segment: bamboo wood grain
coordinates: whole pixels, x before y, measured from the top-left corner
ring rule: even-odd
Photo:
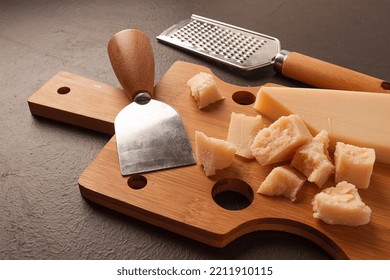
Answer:
[[[80,191],[83,197],[114,210],[185,236],[216,247],[223,247],[244,234],[259,230],[280,230],[300,235],[313,241],[337,259],[390,259],[390,177],[390,166],[378,163],[375,165],[370,187],[359,192],[364,202],[372,208],[372,215],[370,223],[363,226],[355,227],[328,225],[312,217],[311,199],[321,190],[312,183],[306,183],[301,189],[294,203],[284,198],[262,196],[256,193],[261,182],[274,166],[262,167],[254,160],[250,161],[236,157],[229,168],[217,172],[216,176],[206,177],[201,166],[197,165],[141,174],[146,186],[140,189],[133,189],[128,186],[128,181],[138,177],[124,177],[120,175],[115,139],[114,135],[107,144],[80,176],[79,181]],[[68,117],[73,116],[70,123],[104,132],[112,131],[105,126],[114,120],[115,114],[130,102],[123,91],[73,74],[62,72],[55,76],[29,98],[30,109],[33,114],[68,122]],[[217,84],[227,98],[203,110],[198,109],[186,86],[186,81],[201,71],[211,72],[208,68],[184,62],[176,62],[154,87],[155,98],[167,103],[176,108],[182,118],[193,148],[195,148],[194,135],[197,129],[209,136],[226,139],[231,112],[253,115],[257,114],[251,105],[241,105],[233,100],[237,92],[247,92],[255,94],[260,87],[241,87],[226,83],[216,77]],[[246,209],[234,211],[222,208],[213,199],[213,186],[220,186],[226,189],[237,190],[238,186],[232,178],[241,180],[248,184],[254,194],[252,203]],[[68,87],[72,90],[67,94],[57,94],[57,88]],[[333,185],[332,179],[327,182],[326,187]]]
[[[282,70],[282,74],[287,77],[294,79],[319,88],[345,90],[358,91],[377,92],[390,93],[390,83],[380,79],[326,62],[295,52],[290,52],[283,62]]]
[[[106,84],[91,80],[69,72],[59,72],[32,95],[28,100],[29,107],[32,114],[38,116],[78,126],[111,135],[115,134],[114,127],[114,120],[119,111],[129,104],[130,100],[126,95],[123,90],[110,86]],[[69,91],[67,94],[60,94],[59,92]]]

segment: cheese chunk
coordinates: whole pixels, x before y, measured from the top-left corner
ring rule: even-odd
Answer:
[[[219,91],[215,81],[212,75],[204,72],[201,72],[196,75],[187,81],[187,86],[190,88],[191,94],[197,103],[199,109],[205,108],[212,103],[221,100],[225,98]]]
[[[353,226],[357,226],[367,224],[370,220],[371,210],[362,200],[355,186],[345,181],[337,183],[336,187],[328,188],[317,194],[312,201],[313,211],[314,212],[313,217],[320,219],[326,223]]]
[[[196,130],[195,134],[196,156],[199,163],[203,165],[206,176],[211,176],[216,174],[216,170],[225,168],[231,165],[232,162],[237,149],[237,147],[233,144],[223,140],[211,137],[207,137],[204,133],[197,131]]]
[[[334,154],[336,171],[335,178],[335,182],[347,181],[355,185],[359,189],[365,189],[369,186],[375,160],[375,151],[370,148],[364,148],[342,143],[343,142],[337,142],[335,152]]]
[[[231,118],[228,132],[227,141],[237,146],[237,150],[236,154],[243,157],[250,159],[254,158],[250,149],[255,137],[261,128],[263,124],[261,115],[257,115],[256,117],[247,116],[243,114],[238,114],[233,112],[231,115]]]
[[[258,193],[271,196],[283,196],[290,199],[292,201],[296,201],[296,195],[299,190],[302,186],[306,180],[304,176],[297,171],[292,168],[288,166],[280,166],[274,168],[265,179],[261,184],[257,192]]]
[[[253,143],[250,148],[253,155],[260,164],[264,166],[265,165],[281,162],[291,159],[297,149],[301,146],[312,140],[312,136],[300,117],[296,115],[290,115],[281,117],[267,128],[264,128],[258,132]]]
[[[330,149],[333,150],[337,141],[348,143],[353,145],[375,149],[377,160],[386,163],[390,163],[390,146],[388,142],[390,138],[390,126],[388,122],[390,119],[390,94],[316,89],[307,89],[280,87],[262,87],[257,94],[256,100],[254,106],[263,116],[275,120],[281,116],[292,114],[298,114],[304,121],[313,135],[324,129],[328,131],[330,140]]]
[[[320,187],[327,182],[329,178],[334,172],[335,167],[330,160],[328,150],[329,143],[328,132],[323,130],[315,136],[312,141],[305,145],[299,148],[295,154],[292,160],[291,165],[304,174],[308,179],[308,181],[315,183],[316,185]]]

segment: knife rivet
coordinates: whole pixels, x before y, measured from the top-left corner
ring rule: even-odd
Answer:
[[[134,99],[135,102],[140,105],[145,105],[150,102],[151,98],[150,94],[146,92],[141,92],[137,94]]]

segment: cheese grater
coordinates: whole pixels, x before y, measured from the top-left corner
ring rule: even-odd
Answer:
[[[346,68],[345,68],[307,56],[298,53],[280,49],[280,42],[277,38],[197,15],[192,15],[190,19],[184,20],[163,31],[157,38],[160,41],[205,57],[222,64],[246,72],[258,69],[273,64],[276,71],[285,76],[316,87],[332,89],[380,92],[390,92],[390,83]]]
[[[164,42],[195,53],[202,55],[226,65],[234,67],[246,71],[252,70],[272,64],[276,56],[280,51],[280,44],[279,39],[259,33],[196,15],[192,15],[190,19],[185,20],[169,28],[157,37],[157,39]]]

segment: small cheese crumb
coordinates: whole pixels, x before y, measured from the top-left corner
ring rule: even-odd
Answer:
[[[225,98],[219,91],[216,83],[212,75],[204,72],[201,72],[196,75],[187,81],[187,85],[190,89],[191,93],[199,108],[200,109],[207,107],[209,105]]]
[[[259,132],[256,136],[254,141],[250,149],[257,161],[262,165],[266,165],[285,161],[291,159],[298,148],[312,140],[312,136],[301,118],[297,115],[292,114],[288,116],[282,116],[268,127],[261,130]]]
[[[357,189],[354,185],[346,182],[345,180],[336,185],[336,187],[326,188],[315,196],[312,202],[313,210],[313,217],[319,219],[329,224],[333,224],[353,226],[357,226],[366,224],[370,221],[371,209],[362,201]]]
[[[196,156],[199,163],[203,165],[206,176],[211,176],[216,174],[216,170],[223,169],[231,165],[232,162],[237,149],[235,145],[226,141],[207,136],[202,132],[196,131],[195,134]]]
[[[294,169],[288,166],[280,166],[276,167],[272,170],[261,184],[257,192],[258,193],[271,196],[283,196],[288,198],[292,201],[296,201],[296,195],[299,190],[302,186],[306,180],[304,176]]]
[[[291,165],[301,172],[307,177],[309,182],[313,182],[319,187],[326,183],[329,178],[334,172],[334,166],[330,160],[328,151],[329,143],[329,139],[327,130],[323,130],[314,137],[312,141],[305,145],[299,148],[295,154],[292,160]]]
[[[231,114],[231,118],[228,132],[227,141],[237,146],[237,150],[236,154],[245,158],[252,159],[254,158],[250,149],[255,137],[261,128],[263,124],[261,115],[257,115],[256,117],[248,116],[241,114],[233,113]]]
[[[335,169],[336,167],[335,179],[336,183],[342,181],[347,181],[355,185],[359,189],[365,189],[369,186],[375,160],[375,150],[371,148],[363,148],[348,144],[345,144],[341,142],[337,142],[334,155],[335,161]]]

